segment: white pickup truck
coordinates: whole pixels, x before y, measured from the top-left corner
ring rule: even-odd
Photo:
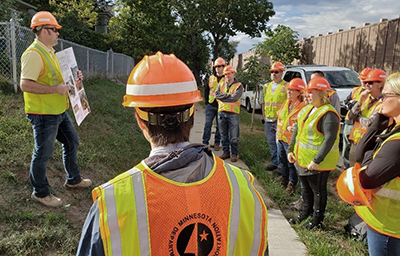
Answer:
[[[251,112],[254,107],[256,110],[261,109],[262,95],[263,84],[259,84],[259,90],[257,93],[254,85],[245,85],[244,87],[244,91],[241,98],[241,105],[246,108],[247,112]],[[256,97],[256,93],[257,95],[257,96],[255,104],[254,106],[254,98]]]

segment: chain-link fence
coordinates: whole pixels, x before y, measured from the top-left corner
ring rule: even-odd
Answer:
[[[103,77],[110,79],[115,79],[125,83],[135,63],[133,58],[123,54],[115,53],[111,50],[105,52],[89,48],[60,38],[58,44],[54,47],[56,52],[67,48],[72,47],[74,51],[76,60],[79,68],[83,73],[86,78]],[[26,49],[33,41],[35,37],[34,33],[28,28],[22,27],[12,22],[0,22],[0,82],[5,82],[13,85],[15,91],[17,91],[20,77],[21,64],[20,61],[21,56]]]

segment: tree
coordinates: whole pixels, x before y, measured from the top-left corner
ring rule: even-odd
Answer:
[[[0,22],[6,21],[10,21],[11,17],[11,12],[13,4],[14,6],[15,1],[13,0],[4,0],[0,2]]]
[[[268,65],[260,61],[261,56],[257,53],[245,59],[246,63],[244,66],[243,70],[239,70],[237,76],[239,81],[240,81],[244,84],[251,84],[255,85],[255,96],[253,100],[253,106],[256,106],[256,99],[258,99],[260,93],[260,89],[258,85],[265,79],[265,75],[269,67]],[[252,114],[251,125],[250,130],[253,131],[254,118],[255,112],[255,107],[253,107]]]
[[[188,24],[195,24],[203,32],[209,32],[214,42],[213,47],[213,59],[216,59],[220,54],[220,47],[224,40],[229,39],[230,36],[234,36],[238,32],[242,32],[252,37],[257,37],[261,36],[261,32],[267,29],[267,23],[270,17],[275,14],[272,8],[272,3],[267,0],[238,0],[234,1],[206,0],[173,0],[172,3],[183,23]]]
[[[256,52],[264,56],[270,57],[272,61],[279,61],[285,65],[291,64],[295,59],[300,59],[300,47],[297,42],[298,40],[298,33],[290,28],[286,26],[282,25],[278,25],[274,30],[269,29],[264,33],[267,37],[264,41],[256,45]]]

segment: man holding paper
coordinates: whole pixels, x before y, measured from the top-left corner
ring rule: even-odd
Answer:
[[[68,97],[68,93],[70,86],[64,83],[59,64],[53,48],[58,42],[58,30],[62,28],[51,13],[44,11],[40,11],[34,15],[31,21],[31,28],[36,35],[36,39],[27,49],[21,57],[21,78],[20,85],[21,89],[24,93],[25,109],[28,118],[32,124],[35,144],[33,152],[30,170],[30,180],[33,187],[32,199],[50,207],[56,207],[62,205],[62,200],[56,197],[50,193],[48,181],[46,177],[46,168],[48,160],[52,157],[56,138],[63,146],[63,158],[64,168],[67,174],[66,181],[64,185],[67,188],[80,188],[92,186],[92,181],[89,179],[82,179],[80,173],[77,161],[77,150],[79,143],[79,138],[70,118],[66,111],[69,106]]]

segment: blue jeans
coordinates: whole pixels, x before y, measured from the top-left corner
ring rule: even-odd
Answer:
[[[271,162],[272,164],[281,168],[282,168],[282,164],[280,162],[278,154],[277,145],[276,133],[277,131],[277,122],[265,122],[265,132],[270,151],[271,157]]]
[[[239,126],[239,114],[237,114],[229,112],[219,112],[218,114],[219,130],[220,128],[222,146],[223,148],[223,152],[230,155],[230,153],[237,156],[238,155],[238,151],[239,133],[240,133]]]
[[[77,150],[79,143],[79,138],[77,133],[67,112],[65,112],[59,115],[46,115],[26,114],[31,123],[33,128],[34,140],[35,143],[32,158],[30,170],[30,180],[33,187],[34,193],[38,197],[44,197],[50,194],[48,186],[48,181],[46,177],[46,171],[47,163],[53,155],[54,147],[56,138],[63,145],[63,160],[64,168],[67,174],[67,184],[76,184],[80,182],[81,178],[77,160]]]
[[[205,118],[205,122],[202,141],[207,146],[211,137],[211,130],[214,118],[215,120],[216,118],[216,131],[214,137],[214,145],[219,145],[221,140],[221,136],[220,135],[218,122],[217,118],[218,114],[218,107],[213,106],[213,105],[208,104],[206,105],[205,114],[206,114]]]
[[[369,255],[372,256],[385,256],[400,255],[400,239],[379,233],[368,226],[367,229],[367,236]]]
[[[289,162],[287,156],[288,152],[287,151],[288,145],[286,142],[279,140],[278,143],[278,154],[281,165],[281,169],[282,175],[283,178],[290,181],[291,182],[296,185],[298,181],[298,178],[296,170],[294,164]]]

